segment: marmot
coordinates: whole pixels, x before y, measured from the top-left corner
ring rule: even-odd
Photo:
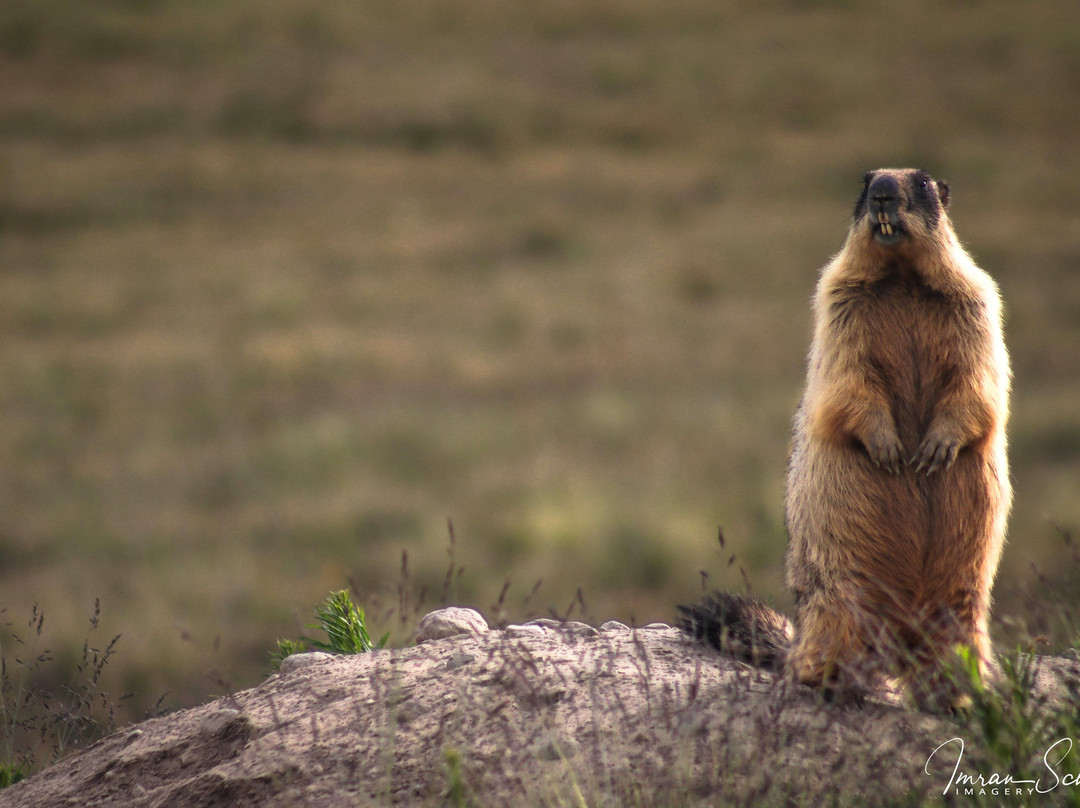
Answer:
[[[933,710],[964,700],[950,671],[959,647],[968,647],[983,674],[990,659],[988,624],[991,588],[1002,549],[1011,497],[1005,438],[1010,380],[997,286],[960,245],[947,214],[949,187],[919,169],[883,169],[867,173],[843,249],[822,270],[813,302],[814,330],[804,394],[796,412],[786,485],[785,521],[789,539],[785,578],[797,604],[794,625],[759,602],[720,592],[696,607],[681,607],[683,628],[726,651],[763,664],[783,665],[794,681],[841,692],[863,692],[886,676],[898,675],[918,704]]]

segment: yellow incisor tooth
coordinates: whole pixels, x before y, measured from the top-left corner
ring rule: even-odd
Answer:
[[[892,225],[887,222],[882,225],[886,235],[891,236],[893,232]]]

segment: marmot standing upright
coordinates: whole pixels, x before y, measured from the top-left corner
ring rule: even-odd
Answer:
[[[785,577],[797,603],[794,626],[758,602],[720,593],[696,607],[682,607],[684,628],[724,649],[765,663],[782,661],[793,680],[813,686],[862,689],[883,674],[899,674],[922,706],[940,707],[957,696],[947,668],[960,645],[972,649],[983,672],[990,659],[988,621],[991,588],[1002,549],[1011,498],[1005,440],[1010,372],[1001,326],[1001,304],[996,286],[960,246],[947,215],[949,188],[922,171],[884,169],[867,173],[844,247],[822,271],[813,302],[815,323],[804,396],[796,412],[786,491],[785,520],[789,538]]]

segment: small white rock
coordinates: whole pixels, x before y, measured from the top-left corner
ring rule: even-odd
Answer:
[[[216,735],[221,732],[241,714],[238,710],[230,708],[223,708],[209,713],[203,720],[201,724],[201,731],[207,735]]]
[[[524,626],[537,626],[552,630],[566,637],[591,637],[597,635],[597,630],[588,624],[579,621],[561,620],[549,618],[536,618],[525,623]]]
[[[546,630],[543,626],[528,624],[526,625],[511,625],[506,627],[506,636],[511,637],[516,637],[537,636],[543,634]]]
[[[279,667],[279,675],[286,676],[296,671],[334,658],[335,655],[325,652],[315,651],[290,655],[282,660]]]
[[[482,634],[488,631],[489,627],[485,619],[476,610],[460,607],[447,607],[430,613],[421,619],[414,636],[417,643],[465,634]]]
[[[597,629],[585,623],[577,621],[568,621],[561,626],[559,630],[565,634],[570,636],[581,637],[592,637],[598,634]]]
[[[623,623],[613,620],[604,622],[600,627],[600,631],[629,631],[629,627]]]

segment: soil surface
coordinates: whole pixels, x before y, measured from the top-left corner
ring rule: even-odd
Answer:
[[[659,624],[633,629],[612,622],[600,627],[546,620],[489,631],[478,615],[461,612],[425,617],[417,646],[352,656],[304,654],[285,659],[280,672],[254,688],[125,729],[0,793],[0,806],[170,806],[403,806],[688,805],[818,804],[828,798],[872,805],[882,799],[941,794],[956,759],[926,762],[935,747],[963,732],[954,721],[907,710],[886,700],[845,707],[823,704],[811,692],[692,643],[679,630]],[[1076,660],[1043,658],[1036,688],[1047,699],[1080,678]]]

